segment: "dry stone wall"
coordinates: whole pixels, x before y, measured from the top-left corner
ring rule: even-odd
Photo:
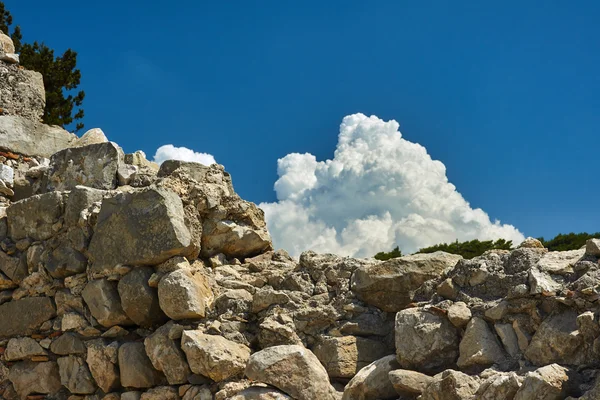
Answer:
[[[491,251],[470,261],[444,252],[412,255],[382,262],[306,252],[296,259],[272,247],[261,209],[236,195],[231,178],[221,166],[169,161],[159,166],[147,160],[142,152],[127,154],[96,128],[79,138],[57,127],[47,127],[38,121],[41,103],[27,100],[37,98],[40,88],[22,84],[28,95],[5,95],[13,86],[1,83],[0,107],[9,114],[0,116],[0,399],[120,400],[387,400],[506,400],[600,399],[600,306],[600,240],[590,240],[584,249],[566,252],[549,252],[533,238],[512,251]],[[0,57],[0,66],[17,67],[15,56]],[[1,49],[9,49],[8,38],[0,36]]]

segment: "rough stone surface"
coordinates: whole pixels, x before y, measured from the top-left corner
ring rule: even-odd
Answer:
[[[35,332],[45,322],[56,316],[56,309],[51,299],[44,297],[31,297],[13,301],[0,305],[0,338],[15,336],[29,335]]]
[[[100,273],[113,270],[117,265],[156,265],[174,256],[181,255],[188,255],[193,247],[189,230],[185,224],[183,206],[180,198],[173,192],[163,189],[148,188],[134,191],[130,193],[122,193],[103,201],[95,231],[89,246],[90,259],[93,272]],[[122,245],[127,242],[127,246]]]
[[[146,352],[152,363],[155,369],[164,373],[169,384],[174,385],[187,383],[187,379],[191,374],[185,355],[182,351],[178,340],[171,339],[172,333],[178,329],[183,329],[183,327],[177,325],[172,322],[169,322],[158,329],[144,341]]]
[[[482,318],[474,317],[468,324],[466,330],[459,347],[460,355],[456,364],[462,369],[477,366],[485,367],[502,362],[506,357],[502,347],[495,335],[486,322]]]
[[[162,381],[160,373],[154,369],[152,364],[145,351],[144,344],[137,342],[125,343],[119,347],[118,356],[118,363],[120,371],[120,375],[121,385],[125,387],[140,388],[149,388],[160,385]]]
[[[122,308],[116,282],[110,281],[106,279],[101,279],[88,282],[83,291],[82,296],[89,308],[91,313],[103,327],[110,327],[122,324],[131,324],[132,322],[125,313]]]
[[[230,400],[293,400],[293,398],[277,390],[271,388],[263,387],[249,387],[230,398]]]
[[[29,358],[33,356],[45,356],[47,353],[40,345],[37,341],[28,337],[21,338],[14,338],[9,341],[4,354],[6,361],[13,361],[24,360]]]
[[[57,126],[48,126],[21,116],[0,116],[0,149],[8,150],[13,152],[30,156],[36,156],[49,157],[61,150],[68,148],[76,138],[76,136]]]
[[[399,366],[394,356],[390,355],[378,360],[368,365],[359,371],[345,387],[342,400],[364,400],[387,399],[396,399],[397,393],[389,377],[390,372],[398,368]]]
[[[463,257],[442,252],[437,252],[430,254],[417,254],[393,259],[380,263],[358,268],[352,276],[351,287],[360,299],[385,311],[393,312],[399,311],[411,302],[416,291],[425,281],[438,277],[442,272],[456,264]]]
[[[87,353],[87,349],[83,341],[74,334],[70,333],[64,333],[54,340],[51,345],[50,348],[53,354],[62,355],[79,354],[83,354]]]
[[[398,394],[421,394],[430,383],[435,379],[419,372],[408,370],[399,369],[389,372],[389,379]]]
[[[7,209],[8,226],[9,236],[15,241],[29,237],[34,240],[45,240],[50,238],[55,233],[53,227],[59,220],[63,213],[64,207],[63,195],[59,192],[54,192],[41,195],[37,195],[14,203]]]
[[[242,374],[250,356],[251,351],[248,347],[215,335],[207,335],[200,332],[187,330],[183,332],[181,343],[182,348],[186,355],[190,367],[193,372],[208,377],[217,382]]]
[[[107,393],[120,386],[120,378],[118,364],[118,354],[119,344],[116,342],[108,343],[101,339],[97,339],[86,343],[87,349],[87,356],[86,361],[90,369],[90,371],[96,383],[103,391]]]
[[[150,278],[154,273],[154,269],[149,267],[136,267],[119,281],[118,286],[118,291],[122,307],[126,315],[137,325],[146,327],[166,322],[167,318],[160,307],[157,289],[149,286],[148,282]]]
[[[331,378],[351,378],[365,366],[383,357],[389,353],[386,345],[380,341],[354,336],[345,336],[341,337],[323,337],[312,350],[327,370],[328,374]]]
[[[600,257],[600,239],[595,238],[597,239],[589,239],[586,243],[586,247],[585,252],[588,256],[589,255],[597,257]]]
[[[108,142],[107,138],[102,130],[98,128],[94,128],[85,132],[81,137],[77,139],[73,142],[72,147],[82,147],[94,144],[99,144]]]
[[[396,319],[395,339],[397,360],[403,368],[426,372],[439,370],[455,364],[458,353],[458,333],[455,327],[443,316],[414,308],[397,312]]]
[[[461,372],[451,370],[447,370],[433,377],[433,381],[426,387],[419,400],[470,400],[477,391],[479,387],[477,380]]]
[[[61,383],[58,366],[56,362],[41,362],[39,363],[26,361],[28,362],[20,362],[10,367],[10,371],[9,378],[13,385],[16,391],[23,400],[28,395],[33,393],[46,394],[55,394],[61,389]]]
[[[464,302],[455,302],[448,310],[448,318],[452,324],[458,328],[464,328],[470,320],[472,315],[471,311],[468,307]]]
[[[62,385],[66,387],[72,394],[90,394],[95,392],[97,388],[86,363],[82,358],[70,355],[71,356],[59,358],[57,361]]]
[[[212,292],[205,278],[200,272],[182,269],[174,271],[164,276],[161,280],[158,286],[158,291],[160,307],[168,317],[174,320],[203,318],[206,314],[206,308],[212,300],[213,296]]]
[[[528,373],[522,385],[516,394],[513,400],[556,400],[565,399],[567,392],[568,370],[556,364],[551,364],[544,367],[540,368],[533,372]]]
[[[45,92],[42,74],[37,72],[23,69],[5,62],[0,62],[0,93],[2,93],[0,100],[0,105],[3,115],[8,115],[19,116],[35,122],[40,121],[43,115],[45,106]],[[14,53],[14,48],[13,51],[4,51],[0,50],[0,54]],[[0,46],[3,44],[0,38]]]
[[[310,350],[296,345],[272,346],[251,355],[244,373],[248,378],[274,386],[297,400],[337,400],[338,396],[334,388],[330,385],[326,370]]]

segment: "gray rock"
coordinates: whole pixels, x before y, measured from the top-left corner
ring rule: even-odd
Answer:
[[[60,355],[81,354],[85,354],[87,351],[85,344],[74,334],[70,333],[64,333],[53,341],[49,349],[55,354]]]
[[[221,336],[211,335],[207,335],[197,331],[188,330],[183,332],[181,343],[182,348],[186,355],[190,368],[194,373],[206,376],[215,381],[219,382],[242,374],[250,356],[251,351],[248,347],[229,340]]]
[[[29,335],[37,331],[42,324],[56,316],[56,309],[51,299],[44,297],[32,297],[11,301],[0,306],[0,338],[15,336],[22,336]]]
[[[594,238],[592,239],[587,240],[586,245],[585,254],[597,257],[600,257],[600,239]]]
[[[158,371],[162,371],[165,375],[169,384],[172,385],[187,383],[187,379],[191,374],[186,358],[179,345],[179,340],[171,339],[171,332],[178,329],[183,329],[183,327],[176,325],[171,321],[158,329],[144,341],[146,352],[153,365]]]
[[[121,163],[119,166],[117,173],[119,186],[129,185],[135,175],[138,171],[138,167],[132,165]]]
[[[102,326],[106,327],[110,327],[123,324],[127,325],[133,323],[123,311],[117,287],[117,282],[101,279],[88,282],[82,293],[83,298],[89,308],[91,313]]]
[[[49,394],[56,394],[61,388],[61,383],[58,366],[56,362],[42,362],[38,363],[26,361],[28,362],[20,362],[14,365],[10,369],[9,378],[20,397],[24,399],[30,394],[34,393]]]
[[[59,368],[60,377],[62,385],[66,387],[72,394],[90,394],[96,392],[97,387],[85,362],[81,357],[70,355],[71,356],[59,358],[57,361]]]
[[[475,317],[470,320],[459,346],[460,355],[456,364],[462,369],[466,369],[470,367],[485,367],[500,363],[506,359],[506,355],[503,350],[497,338],[486,322],[482,318]]]
[[[188,319],[197,319],[205,317],[205,309],[210,303],[213,297],[212,291],[205,277],[200,272],[184,269],[180,269],[172,272],[164,276],[161,280],[158,286],[158,291],[160,306],[166,315],[173,320]]]
[[[3,95],[0,99],[0,105],[3,115],[19,116],[35,122],[40,121],[43,115],[45,106],[45,92],[42,74],[37,72],[20,68],[15,64],[19,61],[18,56],[12,51],[0,51],[2,61],[0,64],[0,91]]]
[[[8,187],[13,187],[14,181],[14,169],[9,166],[4,164],[0,164],[0,180],[4,182]]]
[[[107,393],[119,387],[120,385],[120,377],[118,365],[118,354],[119,344],[116,342],[108,343],[101,339],[98,339],[86,342],[87,352],[87,356],[86,361],[93,377],[97,384],[103,391]]]
[[[252,386],[238,393],[228,400],[293,400],[293,398],[279,391],[272,388],[256,386]]]
[[[585,255],[586,251],[585,249],[577,249],[579,250],[563,251],[554,251],[544,254],[537,264],[537,268],[541,271],[546,273],[558,275],[564,275],[573,273],[573,265]]]
[[[467,306],[464,302],[457,302],[448,308],[448,318],[452,324],[458,328],[462,328],[466,326],[470,320],[472,316],[471,310]]]
[[[58,279],[67,277],[85,272],[87,267],[88,262],[85,256],[80,252],[65,244],[57,248],[50,253],[48,257],[48,260],[45,265],[46,268],[52,277]]]
[[[362,266],[356,269],[351,278],[351,288],[360,299],[385,311],[392,312],[399,311],[413,301],[413,297],[419,287],[426,281],[438,277],[447,269],[454,266],[463,257],[442,252],[436,252],[429,254],[416,254],[393,259],[377,264]]]
[[[168,386],[162,386],[158,387],[152,388],[145,392],[141,395],[140,400],[180,400],[180,397],[176,388]]]
[[[587,341],[592,341],[600,335],[600,327],[597,319],[595,315],[592,311],[587,311],[577,316],[576,322],[580,332]]]
[[[352,378],[356,373],[369,364],[377,360],[382,358],[389,353],[386,345],[380,341],[371,339],[353,336],[349,336],[335,337],[331,336],[321,338],[312,350],[327,370],[328,374],[331,378]]]
[[[564,399],[567,394],[568,378],[567,369],[556,364],[550,364],[527,374],[525,379],[522,385],[516,394],[513,400],[557,400]]]
[[[251,311],[252,307],[253,295],[244,289],[231,289],[233,290],[228,290],[217,297],[214,302],[214,307],[218,314],[224,314],[228,312],[239,314],[240,313],[247,313]]]
[[[0,52],[5,53],[14,53],[15,49],[14,44],[11,38],[11,37],[0,31]]]
[[[193,248],[190,232],[184,222],[184,214],[182,201],[174,192],[164,189],[149,188],[121,194],[103,201],[94,234],[90,243],[89,250],[92,273],[109,273],[118,265],[157,265],[172,257],[180,255],[184,256],[189,255]],[[122,245],[127,242],[127,246]]]
[[[76,138],[76,136],[57,126],[50,126],[39,123],[20,116],[0,116],[0,148],[24,155],[49,157],[53,154],[61,150],[68,148]]]
[[[8,226],[9,235],[14,242],[27,237],[37,241],[47,240],[56,233],[53,227],[59,220],[63,213],[64,205],[63,194],[59,192],[53,192],[45,194],[33,196],[10,205],[7,210]]]
[[[395,338],[397,359],[402,368],[423,371],[421,372],[436,371],[454,365],[458,356],[458,333],[455,327],[445,317],[418,309],[414,308],[397,312],[396,319]]]
[[[78,226],[82,211],[88,209],[93,203],[102,201],[104,195],[109,192],[84,186],[76,186],[70,193],[66,202],[64,217],[66,226]]]
[[[122,308],[130,319],[137,325],[147,327],[165,322],[167,318],[160,307],[157,289],[149,286],[148,281],[155,271],[150,267],[136,267],[119,281],[118,286],[118,291],[121,301]]]
[[[511,357],[517,358],[521,355],[521,351],[519,346],[518,339],[517,335],[512,325],[508,323],[504,324],[498,323],[494,325],[495,330],[504,346],[504,348]]]
[[[107,190],[117,188],[117,171],[121,156],[118,147],[114,144],[109,142],[62,150],[52,155],[50,159],[50,166],[44,177],[44,189],[48,191],[61,191],[74,189],[78,185]]]
[[[12,283],[16,284],[20,283],[27,277],[28,273],[27,265],[25,261],[24,257],[12,257],[0,250],[0,269],[11,281],[8,285],[12,286]]]
[[[368,365],[359,371],[350,381],[346,386],[344,390],[342,400],[380,400],[396,399],[398,395],[389,377],[390,372],[399,368],[399,366],[394,356],[390,355],[376,361]]]
[[[71,147],[82,147],[94,144],[99,144],[108,142],[107,138],[102,130],[98,128],[94,128],[87,131],[79,138],[74,141]]]
[[[274,386],[297,400],[337,400],[338,396],[334,388],[330,385],[326,370],[312,352],[301,346],[292,345],[288,346],[274,346],[255,353],[251,356],[245,370],[245,374],[248,378]]]
[[[556,295],[562,288],[562,284],[553,279],[551,275],[547,273],[541,271],[536,268],[531,268],[529,271],[529,277],[530,293],[535,294]]]
[[[43,356],[48,354],[40,345],[37,341],[28,337],[22,338],[16,338],[10,339],[6,348],[5,355],[5,361],[13,361],[24,360],[29,358],[33,356]]]
[[[149,388],[160,385],[164,379],[158,370],[154,369],[150,360],[146,354],[144,344],[139,342],[123,343],[119,349],[118,355],[121,384],[123,387],[142,388]]]
[[[521,379],[513,372],[506,374],[496,374],[484,380],[480,385],[475,396],[476,400],[494,400],[501,399],[512,400],[521,386]]]
[[[389,373],[389,379],[398,394],[402,395],[411,394],[419,395],[425,390],[425,388],[435,379],[427,375],[415,371],[399,369],[398,370],[394,370]]]
[[[461,372],[451,370],[447,370],[433,377],[433,381],[426,387],[419,400],[470,400],[477,391],[479,387],[477,380]]]

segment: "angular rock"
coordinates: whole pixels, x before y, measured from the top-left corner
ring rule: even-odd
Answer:
[[[447,370],[433,377],[433,381],[426,387],[419,400],[470,400],[479,388],[479,383],[473,378],[461,372],[451,370]]]
[[[0,82],[0,91],[2,94],[0,101],[0,105],[3,115],[19,116],[31,121],[36,122],[40,121],[43,115],[45,106],[45,92],[43,78],[41,74],[37,72],[20,68],[16,65],[9,65],[18,63],[19,57],[12,51],[4,51],[0,50],[0,58],[7,63],[2,63],[1,77]]]
[[[82,216],[82,212],[87,209],[95,203],[102,201],[104,195],[108,193],[107,191],[91,188],[84,186],[76,186],[70,193],[66,202],[64,217],[66,226],[77,226]]]
[[[63,194],[59,192],[54,192],[41,195],[37,195],[11,204],[7,211],[7,218],[9,235],[14,242],[28,237],[36,241],[41,241],[51,238],[55,233],[53,227],[59,220],[63,213],[64,205]]]
[[[402,368],[422,371],[424,372],[440,370],[455,364],[458,353],[458,333],[455,327],[445,317],[415,308],[399,311],[396,316],[395,342],[397,359]]]
[[[301,346],[292,345],[288,346],[274,346],[255,353],[251,356],[245,370],[245,374],[248,378],[274,386],[297,400],[337,400],[338,396],[334,388],[330,385],[326,370],[312,352]]]
[[[27,265],[23,257],[12,257],[0,250],[0,271],[4,272],[9,279],[15,284],[21,283],[22,280],[26,278],[28,274]],[[8,285],[12,286],[9,282]]]
[[[32,334],[45,322],[56,316],[56,309],[51,299],[44,297],[31,297],[11,301],[0,306],[0,338],[15,336],[23,336]]]
[[[588,311],[578,315],[577,320],[576,320],[579,331],[583,336],[586,340],[592,341],[600,335],[600,327],[598,323],[597,319],[595,315],[592,311]]]
[[[8,150],[13,152],[30,156],[38,156],[49,157],[61,150],[68,148],[76,138],[76,136],[57,126],[50,126],[19,116],[0,116],[0,149]]]
[[[345,387],[342,400],[375,400],[379,399],[384,400],[397,398],[397,393],[389,377],[390,372],[397,369],[399,366],[394,356],[390,355],[376,361],[368,365],[359,371]]]
[[[519,244],[517,248],[535,248],[544,249],[544,247],[542,243],[537,239],[530,237],[529,237]]]
[[[422,393],[425,389],[433,380],[435,379],[427,375],[415,371],[399,369],[398,370],[394,370],[389,373],[389,379],[398,394],[402,395],[409,394],[413,394],[417,395]]]
[[[312,350],[327,370],[328,374],[331,378],[352,378],[359,371],[367,365],[383,357],[388,353],[387,346],[380,341],[354,336],[344,336],[340,337],[323,337]]]
[[[55,354],[60,355],[81,354],[85,354],[87,351],[85,344],[74,334],[70,333],[64,333],[53,341],[49,349]]]
[[[79,138],[74,141],[71,147],[82,147],[95,144],[99,144],[108,142],[107,138],[102,130],[98,128],[94,128],[87,131]]]
[[[514,358],[518,358],[521,353],[518,337],[512,325],[507,323],[505,324],[498,324],[498,323],[494,325],[495,330],[504,346],[504,348],[509,355]]]
[[[89,367],[91,373],[98,386],[106,393],[119,387],[120,385],[120,377],[118,365],[118,354],[119,344],[116,342],[108,343],[101,339],[86,342],[87,352],[87,356],[86,361]]]
[[[556,295],[562,288],[562,284],[554,280],[550,274],[541,271],[536,268],[529,269],[529,276],[530,294],[537,294]]]
[[[228,290],[217,297],[214,302],[214,307],[219,315],[229,312],[237,314],[251,312],[253,297],[251,293],[244,289],[231,289],[233,290]]]
[[[460,355],[456,364],[462,369],[466,369],[470,367],[485,367],[502,362],[506,357],[501,345],[495,335],[484,320],[477,317],[473,317],[467,326],[466,330],[459,347]]]
[[[47,263],[44,265],[52,277],[59,279],[82,273],[86,271],[88,261],[82,253],[66,245],[57,248],[49,254]]]
[[[585,255],[586,251],[585,249],[577,249],[579,250],[563,251],[554,251],[544,254],[537,264],[537,267],[540,271],[551,274],[562,275],[573,273],[573,265]]]
[[[230,220],[221,220],[217,221],[209,220],[203,225],[202,246],[202,251],[204,256],[211,256],[217,254],[222,253],[229,257],[245,258],[257,255],[272,249],[271,239],[265,226],[261,227],[250,226],[243,223]],[[249,208],[254,208],[256,213],[262,213],[255,204],[249,203]],[[265,219],[262,214],[260,219]]]
[[[140,400],[179,400],[180,398],[177,389],[169,386],[162,386],[160,387],[153,388],[145,392],[141,395]]]
[[[475,396],[476,400],[494,400],[501,399],[512,400],[519,389],[521,384],[519,377],[513,372],[506,374],[497,374],[489,378],[482,382]]]
[[[600,239],[597,238],[587,239],[586,245],[585,254],[593,256],[598,257],[600,258]]]
[[[44,356],[48,354],[40,345],[37,341],[28,337],[24,337],[22,338],[16,338],[10,339],[7,346],[4,354],[6,361],[13,361],[24,360],[29,358],[33,356]]]
[[[129,318],[137,325],[147,327],[165,322],[167,318],[160,307],[158,293],[157,289],[149,287],[148,281],[155,271],[150,267],[136,267],[119,281],[118,286],[118,291],[121,301],[122,308]]]
[[[279,391],[272,388],[256,386],[252,386],[238,393],[228,400],[293,400],[293,398]]]
[[[0,52],[5,53],[14,53],[15,49],[14,44],[10,36],[7,35],[0,31]]]
[[[160,385],[163,379],[162,375],[158,371],[153,368],[152,364],[145,351],[144,344],[139,342],[123,343],[119,349],[118,355],[121,384],[123,387],[142,388],[149,388]]]
[[[83,291],[82,296],[89,308],[91,313],[102,326],[107,327],[124,324],[132,324],[132,322],[125,313],[122,308],[116,282],[105,279],[101,279],[88,282]]]
[[[98,189],[110,190],[116,188],[117,184],[117,171],[121,156],[118,147],[114,144],[109,142],[107,143],[93,144],[82,147],[70,148],[60,151],[52,155],[50,159],[50,166],[44,177],[44,189],[48,191],[61,191],[74,189],[76,186],[80,185]]]
[[[462,328],[466,326],[470,320],[472,316],[471,310],[467,306],[464,302],[457,302],[448,308],[448,318],[452,324],[458,328]]]
[[[122,193],[103,201],[95,231],[89,246],[89,250],[92,272],[99,273],[109,273],[118,265],[129,265],[134,266],[159,264],[174,256],[180,255],[184,256],[189,255],[193,248],[190,232],[184,222],[184,216],[183,205],[180,198],[174,192],[164,189],[148,188],[126,193]],[[127,246],[122,245],[127,242]]]
[[[362,301],[375,306],[385,311],[392,312],[399,311],[411,302],[416,291],[425,281],[438,277],[447,269],[454,266],[463,257],[442,252],[436,252],[429,254],[416,254],[393,259],[380,263],[357,268],[352,275],[351,282],[351,288]]]
[[[193,372],[208,377],[217,382],[242,374],[250,356],[251,350],[245,346],[216,335],[207,335],[197,331],[192,331],[188,330],[183,332],[181,344],[182,348],[185,353],[190,367]]]
[[[205,277],[198,271],[194,271],[182,269],[171,272],[164,276],[161,280],[158,286],[158,291],[160,307],[168,317],[174,320],[187,319],[196,319],[205,317],[205,310],[212,300],[213,296],[212,291]]]
[[[569,378],[567,373],[567,369],[556,364],[550,364],[527,374],[525,379],[522,385],[516,394],[513,400],[557,400],[564,399],[567,394],[568,382]]]
[[[56,362],[42,362],[38,363],[26,361],[17,363],[10,368],[9,378],[18,394],[23,400],[28,395],[33,393],[46,394],[55,394],[61,389],[61,383],[58,366]]]
[[[62,385],[66,387],[72,394],[90,394],[96,391],[97,387],[83,358],[70,355],[71,356],[59,358],[57,361],[59,368],[60,377]]]
[[[178,328],[183,329],[183,327],[175,325],[172,320],[158,329],[144,341],[146,352],[152,363],[155,369],[164,373],[170,385],[182,384],[187,383],[187,379],[191,374],[186,358],[180,347],[179,343],[170,337],[172,331]]]

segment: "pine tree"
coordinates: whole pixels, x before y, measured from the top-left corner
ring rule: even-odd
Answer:
[[[16,52],[20,54],[21,65],[27,69],[39,72],[43,75],[46,94],[46,105],[43,120],[46,124],[61,126],[65,128],[76,121],[75,132],[80,130],[85,126],[81,121],[84,116],[84,111],[81,107],[85,96],[84,91],[76,91],[80,83],[82,73],[76,68],[77,60],[77,53],[71,49],[66,50],[61,56],[55,56],[54,51],[44,44],[36,41],[32,44],[22,42],[22,35],[20,26],[16,26],[11,33],[10,28],[13,22],[11,13],[5,9],[4,3],[0,1],[0,29],[10,35],[15,45]]]

